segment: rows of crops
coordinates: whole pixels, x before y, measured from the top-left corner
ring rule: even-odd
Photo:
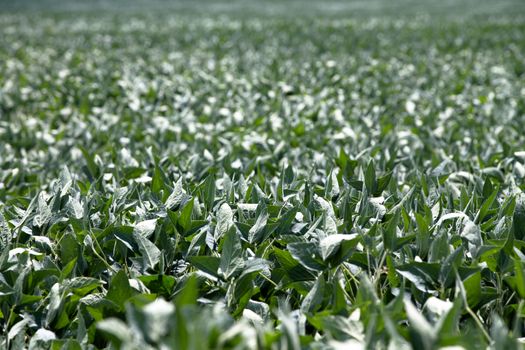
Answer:
[[[188,2],[177,3],[183,13],[159,10],[120,13],[118,7],[101,13],[76,6],[64,11],[11,5],[0,13],[0,348],[21,349],[342,349],[520,349],[525,342],[525,50],[525,5],[503,0],[493,13],[471,7],[450,16],[425,14],[421,6],[411,15],[381,15],[381,3],[377,1],[336,3],[319,17],[308,0],[300,15],[285,15],[237,4],[235,12],[218,3],[211,14]]]

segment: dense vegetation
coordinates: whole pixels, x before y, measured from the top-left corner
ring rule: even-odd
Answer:
[[[101,0],[90,7],[78,2],[23,2],[1,3],[0,28],[0,347],[15,349],[173,349],[436,349],[452,346],[456,349],[518,349],[524,342],[525,325],[525,5],[520,1],[443,2],[443,7],[409,1],[389,2],[289,2],[294,12],[286,14],[282,3],[165,3],[122,5],[106,8]]]

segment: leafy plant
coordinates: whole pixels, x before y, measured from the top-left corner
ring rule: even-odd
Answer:
[[[228,10],[210,0],[204,5],[186,1],[171,3],[105,3],[107,12],[99,13],[101,4],[64,3],[46,0],[41,4],[25,1],[0,6],[0,84],[0,347],[10,349],[446,349],[523,349],[525,326],[525,187],[524,80],[525,26],[522,1],[504,0],[495,8],[491,1],[446,1],[442,8],[420,1],[373,1],[366,5],[328,1],[253,2],[233,1]]]

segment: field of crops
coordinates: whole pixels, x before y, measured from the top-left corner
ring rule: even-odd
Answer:
[[[1,1],[0,6],[0,349],[8,349],[332,349],[522,349],[525,343],[525,2],[519,0],[371,1],[192,1]]]

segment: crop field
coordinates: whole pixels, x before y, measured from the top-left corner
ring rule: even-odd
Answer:
[[[324,349],[485,349],[510,350],[525,348],[525,4],[520,0],[479,0],[265,1],[161,1],[0,0],[0,349],[62,350],[93,349]]]

